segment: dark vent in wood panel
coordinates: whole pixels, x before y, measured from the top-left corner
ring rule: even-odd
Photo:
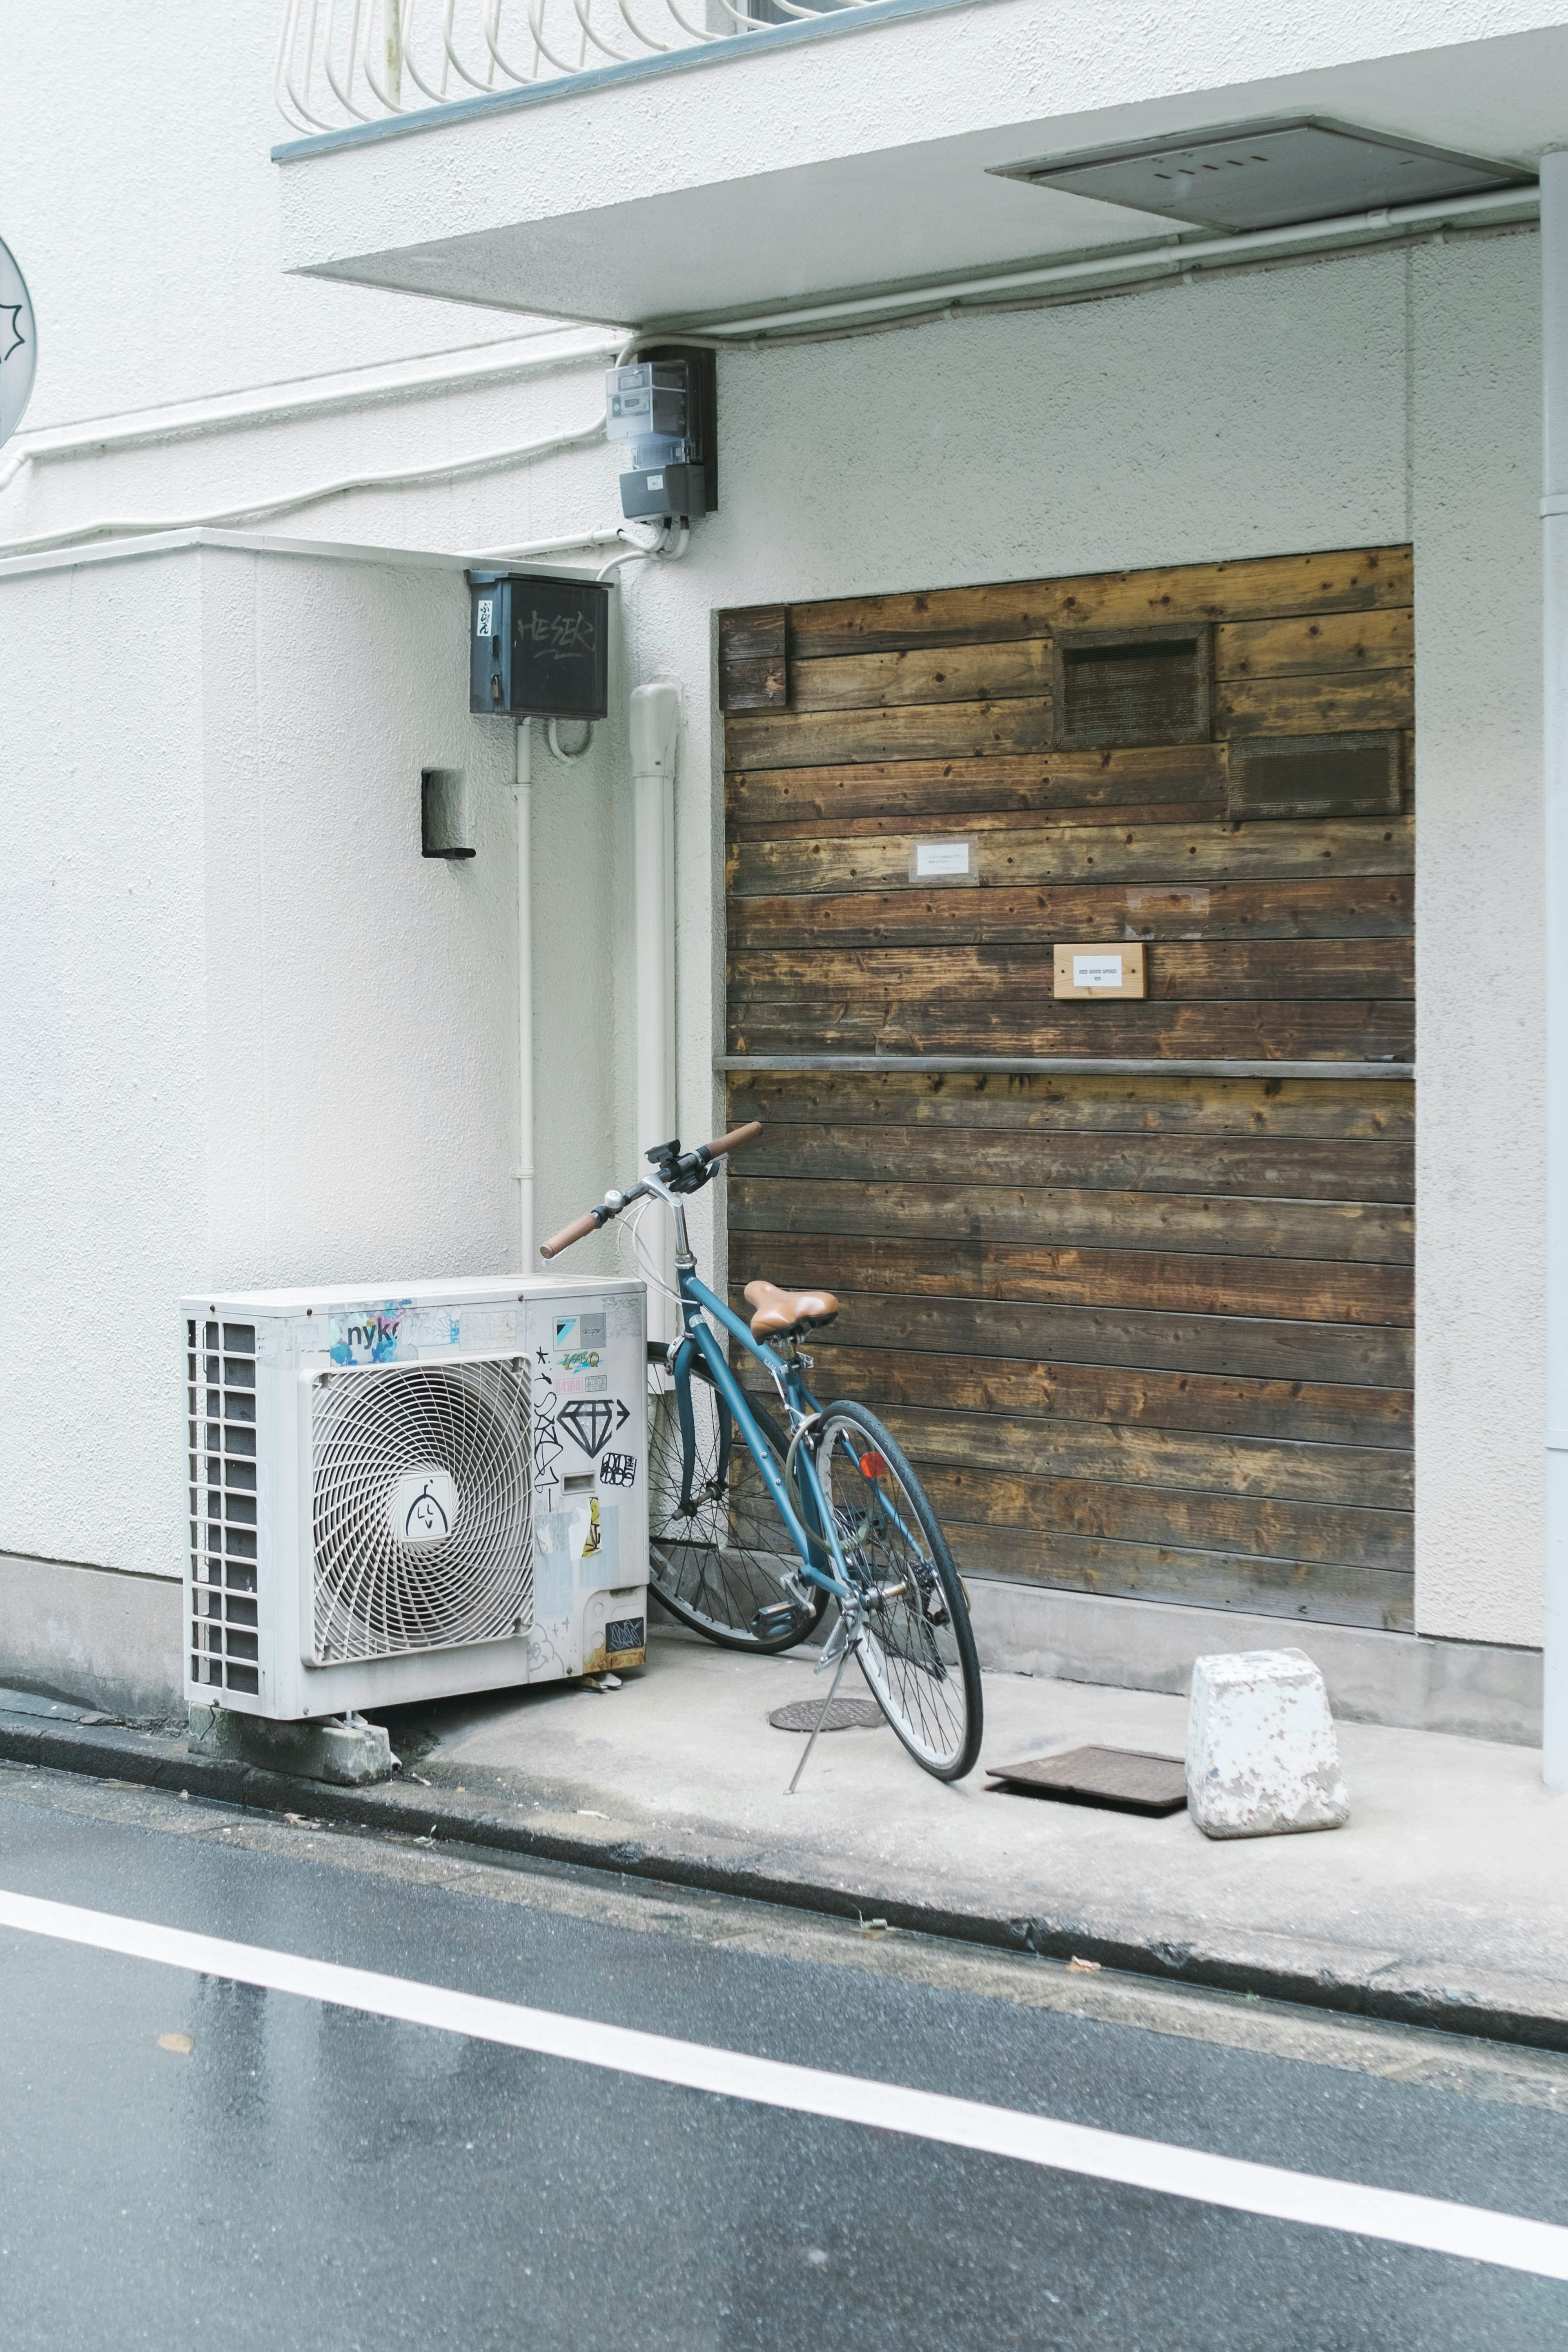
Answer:
[[[1207,627],[1162,626],[1123,632],[1083,630],[1057,637],[1054,658],[1055,743],[1061,750],[1187,743],[1207,740],[1210,730],[1210,646]]]
[[[1228,814],[1236,819],[1299,819],[1399,814],[1401,806],[1401,736],[1396,730],[1316,735],[1260,737],[1230,744],[1227,796]]]
[[[724,712],[784,709],[788,702],[787,607],[780,605],[729,611],[719,615],[719,702]]]

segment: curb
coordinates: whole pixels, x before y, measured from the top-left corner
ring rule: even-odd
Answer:
[[[860,1921],[870,1913],[899,1929],[1063,1961],[1077,1957],[1130,1975],[1553,2052],[1568,2052],[1568,1986],[1556,1981],[1479,1977],[1458,1987],[1422,1981],[1416,1969],[1374,1952],[1358,1970],[1351,1950],[1281,1939],[1278,1950],[1207,1948],[1128,1928],[1126,1922],[1019,1917],[870,1893],[808,1875],[756,1849],[709,1838],[666,1836],[657,1844],[631,1825],[566,1829],[531,1822],[526,1793],[506,1812],[434,1784],[416,1793],[404,1780],[355,1790],[304,1780],[230,1759],[189,1753],[182,1735],[0,1713],[0,1759],[180,1792],[260,1812],[308,1812],[313,1820],[633,1876]]]

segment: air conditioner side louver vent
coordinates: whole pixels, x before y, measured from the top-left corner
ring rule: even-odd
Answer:
[[[388,1365],[324,1373],[312,1390],[311,1511],[313,1543],[313,1656],[319,1664],[349,1663],[503,1639],[523,1632],[531,1621],[533,1580],[528,1376],[527,1360]]]

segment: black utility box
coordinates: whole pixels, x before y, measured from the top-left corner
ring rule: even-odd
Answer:
[[[622,474],[621,486],[623,516],[630,520],[683,520],[689,522],[702,520],[706,511],[705,493],[705,471],[702,464],[682,461]]]
[[[608,586],[589,580],[470,571],[470,710],[475,713],[598,719],[608,711]]]

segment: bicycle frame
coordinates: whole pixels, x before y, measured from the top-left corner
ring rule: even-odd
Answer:
[[[805,1529],[742,1390],[712,1328],[703,1319],[705,1312],[718,1321],[768,1372],[779,1386],[795,1424],[821,1409],[806,1386],[800,1362],[757,1340],[746,1324],[700,1280],[687,1243],[683,1205],[672,1201],[676,1214],[677,1278],[684,1331],[672,1354],[671,1364],[687,1480],[695,1444],[690,1387],[692,1360],[700,1353],[734,1425],[738,1430],[798,1550],[802,1575],[843,1602],[854,1598],[814,1460],[805,1448],[797,1454],[823,1536],[814,1538]],[[812,1561],[813,1546],[831,1554],[831,1571],[817,1568]],[[728,1444],[720,1453],[720,1474],[727,1469]]]

